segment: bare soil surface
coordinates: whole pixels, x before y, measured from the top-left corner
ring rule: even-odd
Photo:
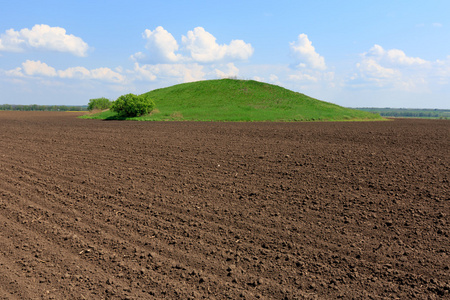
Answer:
[[[33,112],[0,112],[0,299],[376,299],[448,299],[450,286],[450,187],[450,122],[442,120],[396,120],[388,122],[323,123],[225,123],[203,122],[139,122],[84,120],[76,118],[77,113]]]

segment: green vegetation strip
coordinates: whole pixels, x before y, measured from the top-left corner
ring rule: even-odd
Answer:
[[[356,108],[363,111],[365,111],[379,114],[382,116],[388,117],[407,118],[419,118],[440,119],[450,119],[450,109],[417,109],[395,108]]]
[[[365,120],[383,120],[380,115],[368,112],[347,108],[312,98],[300,93],[294,92],[278,86],[251,80],[222,79],[185,83],[151,91],[142,95],[152,99],[156,106],[150,115],[132,118],[119,117],[116,113],[109,111],[82,116],[83,118],[106,119],[149,120],[158,121],[167,120],[206,121],[342,121]]]

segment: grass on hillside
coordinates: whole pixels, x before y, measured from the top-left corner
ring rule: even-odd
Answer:
[[[156,110],[149,115],[133,118],[125,118],[131,120],[180,120],[203,121],[314,121],[318,120],[329,121],[368,120],[378,120],[382,119],[379,115],[367,112],[346,108],[330,103],[314,99],[303,94],[294,92],[278,86],[251,80],[222,79],[220,80],[211,80],[180,84],[165,88],[154,90],[145,94],[156,102]],[[108,111],[98,114],[83,116],[87,118],[110,119],[121,119],[113,112]]]

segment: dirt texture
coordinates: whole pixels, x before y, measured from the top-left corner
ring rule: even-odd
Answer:
[[[450,279],[450,205],[450,120],[397,120],[384,122],[308,123],[141,122],[86,120],[76,118],[77,113],[37,112],[0,112],[0,299],[354,299],[449,299]]]

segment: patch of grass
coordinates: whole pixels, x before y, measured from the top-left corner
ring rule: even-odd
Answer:
[[[109,110],[105,110],[107,111],[99,111],[86,114],[82,116],[80,116],[80,118],[85,119],[103,119],[116,118],[118,114]]]
[[[312,98],[300,93],[294,92],[278,86],[251,80],[223,79],[219,80],[211,80],[180,84],[165,88],[154,90],[144,94],[154,100],[158,112],[136,118],[125,118],[131,120],[176,120],[199,121],[339,121],[362,120],[378,120],[382,119],[379,115],[367,112],[342,107],[337,105]],[[115,115],[111,112],[104,112],[93,117],[100,119],[112,119]]]

